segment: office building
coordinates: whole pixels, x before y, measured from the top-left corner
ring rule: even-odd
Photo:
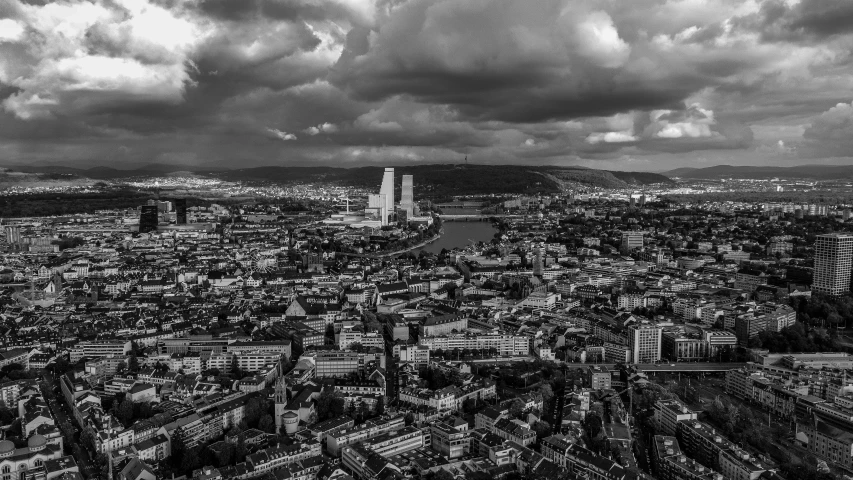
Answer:
[[[462,457],[470,453],[470,434],[469,427],[467,422],[457,417],[451,417],[444,421],[435,422],[430,425],[431,441],[431,448],[439,453],[444,457],[448,459],[454,459]]]
[[[380,190],[380,195],[385,195],[385,206],[384,215],[382,218],[383,225],[388,225],[388,218],[390,213],[394,211],[394,168],[385,168],[383,179]]]
[[[101,341],[82,342],[78,343],[71,349],[70,356],[71,361],[75,362],[81,358],[86,357],[105,357],[126,356],[131,350],[131,340],[99,340]]]
[[[159,221],[158,208],[156,205],[145,205],[140,207],[139,233],[147,233],[158,230],[157,229]]]
[[[661,359],[662,328],[656,325],[650,324],[641,324],[639,325],[632,325],[629,327],[627,340],[628,346],[631,351],[631,361],[634,363],[653,363]]]
[[[187,224],[187,202],[186,198],[178,198],[180,199],[175,199],[174,203],[176,215],[176,224],[181,225]]]
[[[612,378],[610,371],[606,367],[595,365],[587,367],[587,377],[588,383],[592,389],[596,390],[603,389],[610,389]]]
[[[413,208],[414,204],[413,195],[413,175],[402,175],[402,188],[400,204],[401,210],[406,211],[407,218],[413,216]]]
[[[382,194],[372,194],[368,196],[368,206],[365,212],[367,217],[371,219],[380,221],[382,226],[386,226],[388,223],[388,212],[387,208],[386,195]]]
[[[6,238],[6,242],[13,245],[18,245],[21,241],[21,237],[20,226],[16,225],[6,225],[5,228]]]
[[[316,354],[315,359],[316,377],[342,377],[352,373],[357,373],[364,370],[366,359],[365,355],[357,352],[343,351],[323,351]]]
[[[853,263],[853,234],[847,233],[834,233],[818,235],[815,244],[814,273],[812,291],[834,296],[842,294],[850,290],[851,278]]]
[[[622,232],[620,249],[620,253],[627,254],[635,250],[642,249],[643,247],[643,232],[630,231],[632,232]]]

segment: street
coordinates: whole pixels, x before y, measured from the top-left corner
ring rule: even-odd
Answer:
[[[61,394],[59,396],[51,395],[42,392],[45,398],[51,398],[48,401],[49,408],[58,426],[67,423],[73,427],[75,433],[74,438],[68,438],[64,429],[60,428],[63,434],[65,445],[70,446],[73,455],[81,472],[87,478],[97,474],[94,467],[88,451],[80,445],[79,436],[80,429],[75,424],[76,420],[71,416]],[[45,373],[44,379],[52,393],[56,385],[55,379],[51,373]]]

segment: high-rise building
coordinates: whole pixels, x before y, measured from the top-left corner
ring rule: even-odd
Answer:
[[[629,208],[633,209],[636,205],[636,199],[634,196],[630,196],[629,199]]]
[[[643,232],[633,231],[626,232],[622,232],[621,244],[620,249],[620,253],[627,254],[635,250],[643,248]]]
[[[851,273],[853,273],[853,234],[847,233],[833,233],[829,234],[818,235],[815,244],[814,272],[812,288],[813,291],[830,295],[840,295],[850,290],[851,282]]]
[[[382,182],[380,190],[380,195],[385,195],[385,208],[383,220],[383,225],[388,225],[388,217],[394,210],[395,197],[394,194],[394,168],[385,168]]]
[[[388,215],[386,197],[384,194],[372,194],[368,196],[368,208],[365,210],[368,216],[381,221],[381,225],[386,226],[388,223]]]
[[[156,231],[158,226],[158,205],[145,205],[140,207],[139,232],[142,233],[146,233]]]
[[[21,244],[21,235],[20,226],[16,225],[5,225],[6,242],[13,245]]]
[[[176,213],[176,224],[181,225],[187,224],[187,202],[186,198],[180,198],[174,200],[174,204]]]
[[[413,216],[413,208],[414,204],[413,195],[413,175],[402,175],[402,186],[400,207],[407,212],[407,216],[409,217]]]
[[[645,194],[643,194],[639,197],[639,201],[638,203],[640,207],[642,207],[644,206],[646,202],[646,198]]]
[[[631,359],[632,363],[653,363],[661,359],[662,327],[652,324],[630,325],[627,335],[628,346],[631,351]]]

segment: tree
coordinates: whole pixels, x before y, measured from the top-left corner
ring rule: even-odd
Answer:
[[[547,437],[551,432],[551,425],[545,421],[541,420],[536,422],[532,425],[532,429],[537,435],[537,439],[541,439]]]
[[[440,469],[432,476],[433,480],[453,480],[456,478],[451,473],[446,470],[442,469]]]
[[[135,353],[131,353],[128,364],[128,369],[132,372],[137,372],[139,369],[139,364],[138,359]]]
[[[385,400],[383,396],[381,396],[377,399],[376,408],[376,416],[380,416],[384,414],[385,406]]]
[[[597,413],[589,412],[584,419],[583,424],[587,434],[591,439],[596,439],[603,430],[603,425],[601,417]]]
[[[240,462],[244,461],[247,453],[247,448],[245,442],[245,435],[241,433],[238,437],[237,444],[235,450],[235,462],[239,463]]]
[[[55,375],[59,376],[64,374],[71,370],[72,366],[64,356],[60,356],[53,364],[53,370]]]
[[[80,435],[80,443],[87,449],[94,452],[95,448],[94,438],[93,434],[89,428],[84,428]]]
[[[130,424],[133,419],[134,406],[132,401],[128,397],[119,404],[116,415],[119,421],[126,426],[130,425]]]
[[[330,389],[324,389],[321,393],[317,400],[317,414],[320,421],[338,417],[344,414],[344,409],[345,397],[341,392]]]
[[[120,361],[116,367],[116,374],[120,374],[124,373],[127,368],[126,362],[124,360]]]
[[[263,431],[269,433],[275,433],[275,423],[271,415],[267,414],[264,414],[259,421],[258,428]]]
[[[191,475],[194,469],[199,468],[198,459],[199,461],[198,448],[193,448],[186,452],[186,454],[182,455],[180,468],[182,472],[186,473],[187,475]]]
[[[516,398],[510,405],[509,409],[509,413],[511,417],[516,418],[520,417],[523,412],[524,408],[524,403],[520,399]]]
[[[134,412],[133,415],[133,419],[147,419],[151,417],[152,413],[152,408],[150,403],[146,402],[139,402],[133,404],[133,408]]]
[[[4,405],[0,407],[0,425],[4,426],[9,425],[13,422],[16,417],[16,414],[12,412],[13,411]]]
[[[462,406],[462,408],[463,412],[468,413],[474,413],[476,409],[476,399],[474,398],[467,398],[463,401]]]
[[[554,396],[553,390],[551,386],[546,383],[542,383],[544,384],[539,387],[538,392],[543,396],[543,405],[548,405]]]

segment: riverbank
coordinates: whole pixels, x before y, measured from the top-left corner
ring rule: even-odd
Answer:
[[[354,253],[345,253],[344,255],[366,258],[385,258],[400,255],[410,251],[425,247],[426,246],[439,240],[444,233],[443,227],[437,235],[410,247],[400,250],[392,252],[362,254]]]
[[[382,258],[399,255],[404,253],[424,247],[441,239],[441,238],[444,233],[443,227],[437,235],[419,243],[419,244],[412,246],[402,250],[380,254],[377,254],[377,258]]]

